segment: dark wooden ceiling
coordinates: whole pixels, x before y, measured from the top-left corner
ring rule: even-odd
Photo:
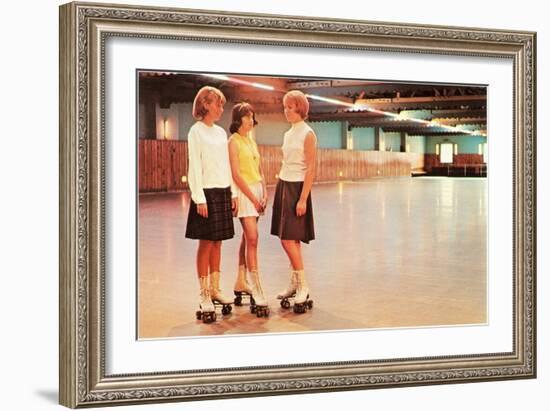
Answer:
[[[411,83],[353,80],[315,79],[256,76],[228,75],[229,79],[225,78],[213,78],[197,74],[141,71],[139,75],[139,101],[143,104],[158,104],[165,109],[174,103],[191,103],[197,91],[204,85],[211,85],[220,89],[225,95],[229,102],[248,101],[253,105],[258,113],[282,113],[282,97],[288,90],[297,89],[302,90],[306,94],[339,101],[344,104],[310,99],[309,121],[347,121],[349,127],[380,127],[387,131],[405,132],[411,135],[469,135],[473,132],[486,133],[486,114],[487,100],[486,87],[472,85]],[[271,86],[274,90],[265,90],[249,85],[255,83]],[[369,111],[362,108],[350,107],[355,104],[377,111]],[[417,117],[420,121],[410,118]]]

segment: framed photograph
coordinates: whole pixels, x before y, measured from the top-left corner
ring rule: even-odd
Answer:
[[[60,403],[70,408],[151,402],[178,401],[527,378],[536,378],[536,33],[433,26],[69,2],[60,9]]]

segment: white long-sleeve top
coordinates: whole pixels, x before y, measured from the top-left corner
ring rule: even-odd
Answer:
[[[306,172],[305,153],[304,146],[306,137],[309,132],[313,132],[313,129],[304,121],[300,121],[300,122],[292,124],[291,128],[284,134],[282,149],[283,153],[282,166],[279,174],[279,178],[285,181],[295,182],[296,181],[304,181]]]
[[[206,199],[203,189],[210,188],[222,188],[231,187],[232,195],[235,198],[237,193],[232,178],[229,156],[227,135],[223,128],[216,125],[208,126],[204,123],[198,120],[190,129],[188,136],[188,149],[189,157],[188,182],[191,193],[192,200],[197,204],[201,204],[206,203]]]

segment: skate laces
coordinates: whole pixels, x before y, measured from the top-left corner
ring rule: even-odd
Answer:
[[[295,275],[296,287],[296,293],[297,295],[302,293],[306,294],[310,291],[309,290],[307,283],[305,279],[302,275],[301,277],[297,271]]]
[[[201,299],[200,306],[203,311],[212,311],[213,307],[209,289],[205,289],[201,291]]]
[[[220,276],[221,273],[219,271],[215,271],[210,273],[210,290],[212,294],[216,293],[217,294],[221,293]]]
[[[250,283],[249,283],[246,269],[245,269],[242,274],[242,279],[244,287],[249,290],[252,288]]]
[[[258,292],[258,296],[260,296],[260,297],[265,299],[264,295],[263,290],[260,284],[259,283],[256,285],[256,289]]]
[[[297,291],[299,283],[298,279],[298,275],[296,271],[293,271],[292,274],[290,281],[290,283],[286,291],[292,293]]]
[[[257,291],[258,296],[264,298],[263,290],[259,280],[259,276],[258,272],[253,271],[251,272],[253,281],[253,287],[255,291]]]
[[[290,279],[290,282],[285,290],[281,293],[279,294],[286,295],[291,295],[296,292],[297,288],[297,282],[295,278],[295,274],[293,272],[292,275]]]

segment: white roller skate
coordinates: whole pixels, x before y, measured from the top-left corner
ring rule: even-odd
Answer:
[[[281,300],[280,304],[282,308],[288,309],[290,306],[289,298],[294,297],[297,288],[296,271],[292,270],[291,269],[290,282],[288,286],[285,290],[278,293],[277,298]]]
[[[309,288],[305,279],[304,270],[297,270],[296,273],[297,288],[296,290],[293,309],[294,313],[305,313],[307,309],[312,309],[313,305],[313,301],[309,299]]]
[[[233,300],[224,295],[221,291],[220,284],[220,272],[210,272],[210,293],[213,305],[222,305],[222,315],[226,315],[231,313]]]
[[[259,275],[258,271],[251,271],[249,272],[252,283],[252,295],[251,299],[250,312],[254,314],[255,313],[258,318],[263,317],[268,317],[270,312],[260,282]]]
[[[250,305],[254,305],[253,304],[252,290],[247,280],[246,274],[247,270],[245,265],[240,265],[239,268],[236,281],[234,287],[234,296],[235,294],[234,303],[237,307],[242,305],[243,297],[249,297],[250,301]]]
[[[216,317],[215,308],[212,302],[209,286],[209,280],[208,276],[199,277],[200,291],[200,302],[199,309],[196,313],[197,320],[201,320],[205,323],[210,323],[215,321]]]

